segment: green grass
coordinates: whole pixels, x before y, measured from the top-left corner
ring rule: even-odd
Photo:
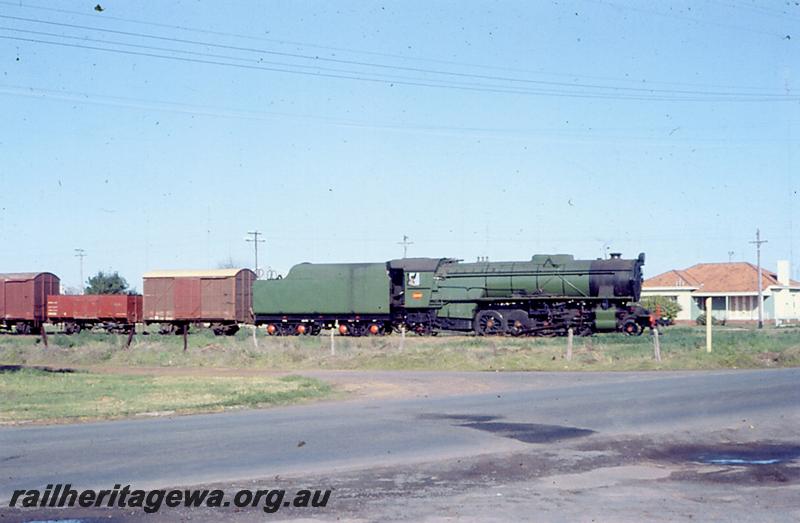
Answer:
[[[83,372],[63,373],[25,369],[11,372],[0,372],[0,422],[45,421],[119,418],[145,413],[188,413],[217,411],[232,408],[285,404],[326,396],[331,392],[330,386],[318,380],[297,376],[274,378],[255,377],[137,376],[114,374],[98,374]]]
[[[634,370],[751,368],[800,366],[800,329],[740,329],[720,327],[714,329],[714,352],[705,353],[705,329],[694,327],[669,327],[661,335],[662,363],[654,362],[652,336],[629,337],[618,334],[605,334],[575,339],[573,361],[564,360],[566,338],[481,338],[468,336],[406,337],[402,347],[400,335],[362,338],[335,337],[335,356],[330,353],[330,338],[326,335],[315,337],[267,337],[260,331],[256,348],[249,332],[245,330],[232,337],[216,337],[204,330],[190,336],[188,351],[183,352],[181,336],[137,335],[130,349],[124,349],[125,336],[85,333],[75,336],[51,335],[49,349],[34,337],[0,336],[0,363],[64,366],[135,367],[172,367],[245,368],[287,370],[322,369],[506,370]]]

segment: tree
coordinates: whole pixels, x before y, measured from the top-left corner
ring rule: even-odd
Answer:
[[[128,287],[127,281],[116,272],[110,273],[106,273],[99,271],[96,275],[88,278],[88,285],[85,289],[85,294],[126,294]]]
[[[643,307],[647,309],[652,313],[660,312],[660,317],[672,323],[682,309],[682,308],[677,302],[665,296],[647,296],[642,298],[640,302]]]

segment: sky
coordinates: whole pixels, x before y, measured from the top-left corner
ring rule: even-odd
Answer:
[[[216,268],[226,263],[254,267],[253,244],[245,241],[248,231],[260,230],[259,267],[285,274],[295,263],[381,261],[401,257],[406,234],[408,256],[525,260],[538,253],[567,253],[591,259],[616,251],[628,258],[646,252],[645,276],[702,262],[756,261],[755,232],[762,231],[762,264],[774,271],[778,259],[791,259],[793,277],[800,280],[800,1],[707,0],[650,3],[627,0],[517,1],[246,1],[0,0],[0,272],[52,271],[68,286],[79,286],[81,265],[74,249],[84,249],[83,274],[116,270],[141,291],[141,274],[155,269]]]

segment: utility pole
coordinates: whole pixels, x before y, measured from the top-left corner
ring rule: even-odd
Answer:
[[[83,267],[83,258],[87,256],[84,249],[80,248],[75,249],[75,256],[79,258],[80,262],[80,293],[82,296],[85,292],[84,278]]]
[[[757,228],[755,241],[750,241],[751,244],[756,244],[757,248],[757,267],[758,273],[757,277],[758,293],[758,327],[759,329],[763,328],[763,299],[762,278],[762,274],[760,260],[760,256],[761,244],[767,243],[767,240],[760,240],[760,230]]]
[[[729,264],[730,263],[732,262],[733,255],[736,253],[733,251],[728,251]]]
[[[407,250],[408,246],[413,244],[413,242],[409,241],[409,237],[406,235],[403,236],[403,240],[402,242],[398,242],[398,244],[403,246],[403,258],[407,258]]]
[[[258,243],[265,243],[265,240],[259,238],[260,235],[263,235],[257,230],[246,233],[253,238],[245,238],[246,242],[251,242],[254,244],[255,260],[255,267],[254,271],[257,278],[259,277],[258,258]]]

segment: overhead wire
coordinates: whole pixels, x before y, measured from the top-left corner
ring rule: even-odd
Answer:
[[[741,32],[745,32],[767,36],[779,39],[784,39],[786,35],[775,32],[764,31],[745,26],[729,24],[710,20],[706,20],[693,17],[646,8],[635,5],[622,4],[606,0],[584,0],[582,1],[622,10],[627,10],[640,13],[675,19],[701,25],[708,25]],[[656,4],[659,5],[668,5],[666,4]]]
[[[0,95],[28,97],[88,104],[177,113],[182,114],[261,121],[272,121],[278,118],[349,128],[422,133],[437,135],[470,134],[487,137],[542,136],[556,142],[565,141],[572,143],[597,143],[609,139],[609,144],[620,139],[643,141],[653,144],[661,142],[665,145],[674,146],[689,140],[696,146],[700,142],[715,143],[722,142],[731,147],[739,147],[736,143],[723,139],[716,140],[680,137],[675,138],[668,134],[669,128],[633,129],[585,129],[541,128],[537,129],[523,128],[493,128],[469,126],[435,125],[415,123],[374,122],[309,114],[251,110],[200,105],[169,101],[102,95],[91,93],[48,89],[26,86],[0,84]],[[765,143],[775,144],[775,139],[764,137]],[[597,136],[597,132],[602,132],[604,136]]]
[[[130,37],[153,39],[182,44],[197,45],[251,53],[266,54],[298,59],[327,62],[401,71],[520,84],[599,91],[595,93],[582,92],[578,96],[585,97],[589,95],[605,95],[607,91],[615,93],[643,93],[648,95],[646,99],[653,99],[659,95],[709,97],[716,97],[736,99],[752,98],[756,101],[764,101],[768,99],[783,100],[787,98],[786,93],[764,93],[687,90],[616,86],[570,82],[558,82],[456,72],[413,67],[408,67],[349,60],[336,59],[247,47],[236,46],[193,40],[87,26],[4,15],[0,15],[0,18],[115,34]],[[376,72],[344,70],[317,66],[313,68],[339,74],[360,75],[356,80],[369,81],[376,78],[366,78],[365,75],[380,76],[399,79],[396,83],[428,87],[432,87],[431,83],[444,84],[444,80],[433,78],[423,78],[393,77]],[[536,94],[558,95],[558,91],[533,90],[515,86],[499,86],[495,84],[480,84],[458,83],[448,80],[447,85],[451,87],[483,90],[488,88],[492,93],[496,88],[500,92],[522,94],[526,91]],[[116,42],[107,43],[172,52],[219,57],[218,55]],[[312,66],[301,64],[288,64],[284,62],[275,64],[282,67],[311,68]],[[89,46],[71,46],[102,50]],[[225,59],[242,60],[235,57],[226,56]],[[50,41],[40,41],[37,43],[56,44]],[[290,72],[283,70],[272,70],[276,72]],[[688,97],[680,100],[694,101]],[[58,38],[63,36],[47,33]],[[67,38],[77,38],[67,35],[62,35]],[[570,95],[576,95],[575,91],[570,91]],[[13,31],[27,31],[14,28]],[[631,96],[624,99],[637,99]],[[163,56],[153,56],[161,58],[168,58]],[[215,65],[232,65],[216,63]]]
[[[653,96],[581,92],[571,92],[541,89],[508,88],[488,85],[482,86],[452,83],[433,83],[437,80],[422,81],[403,79],[392,80],[374,77],[318,72],[299,71],[284,68],[232,63],[216,60],[210,60],[172,56],[146,52],[142,52],[36,39],[0,35],[0,39],[27,42],[137,56],[164,59],[189,63],[224,66],[234,68],[328,78],[378,83],[392,86],[397,85],[450,89],[477,92],[560,97],[617,100],[706,102],[710,101],[729,102],[758,102],[793,101],[800,100],[800,96],[789,96],[783,95],[779,98],[768,96],[757,97],[753,96],[736,98],[730,97],[682,97],[657,95]]]
[[[399,54],[332,46],[293,40],[270,38],[241,33],[227,32],[194,27],[183,25],[176,25],[116,16],[105,13],[101,16],[105,20],[111,20],[128,23],[225,37],[268,42],[284,46],[288,45],[321,49],[332,51],[383,57],[410,61],[434,63],[470,68],[517,72],[550,76],[574,78],[587,78],[595,80],[613,81],[631,83],[641,83],[645,81],[632,78],[616,78],[583,74],[563,73],[548,71],[537,71],[515,67],[480,64],[418,56],[414,57]],[[27,3],[21,4],[0,0],[0,4],[22,9],[33,9],[85,17],[98,18],[97,13],[88,13],[74,10],[55,8]],[[713,88],[732,89],[746,89],[759,90],[765,88],[750,86],[733,86],[713,84],[700,84],[688,82],[659,81],[648,83],[663,85],[674,85]]]

